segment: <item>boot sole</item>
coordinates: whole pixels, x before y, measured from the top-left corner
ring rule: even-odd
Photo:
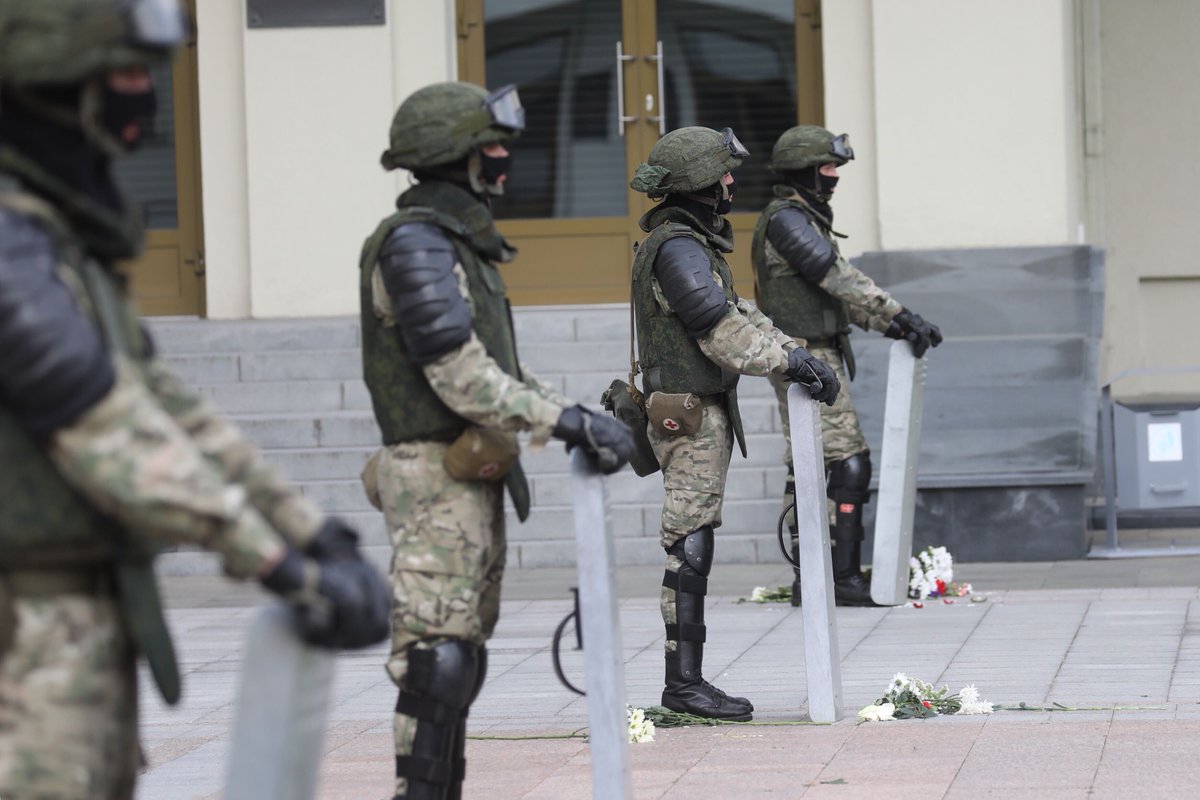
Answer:
[[[662,705],[669,710],[689,714],[707,719],[732,722],[745,722],[753,720],[752,712],[747,712],[743,714],[731,715],[717,715],[698,711],[694,709],[673,707],[663,700]]]

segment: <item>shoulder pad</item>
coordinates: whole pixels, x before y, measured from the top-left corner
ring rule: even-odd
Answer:
[[[74,421],[112,389],[116,376],[97,325],[83,313],[73,292],[57,275],[58,254],[52,237],[34,218],[0,207],[0,401],[14,413],[30,433],[41,438]]]
[[[713,278],[710,256],[705,247],[689,235],[672,237],[659,248],[654,266],[654,272],[661,288],[671,307],[682,322],[689,335],[698,338],[708,333],[728,311],[727,301],[724,293]]]
[[[453,270],[458,258],[453,243],[437,225],[421,222],[400,224],[391,231],[380,250],[379,265],[384,285],[392,302],[398,330],[405,348],[417,364],[428,364],[468,341],[472,331],[472,320],[469,307],[459,290],[459,281]]]
[[[777,212],[770,220],[767,230],[767,239],[790,266],[797,270],[804,280],[816,284],[822,280],[836,261],[837,255],[831,243],[819,232],[805,213],[798,208],[788,207]]]

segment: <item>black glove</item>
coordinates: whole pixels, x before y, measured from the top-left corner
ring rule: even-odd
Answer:
[[[929,347],[937,347],[943,340],[943,336],[937,326],[924,320],[921,316],[904,308],[894,318],[883,335],[895,339],[907,339],[910,343],[915,357],[921,358]]]
[[[788,353],[788,366],[784,373],[785,378],[803,385],[814,400],[832,406],[840,390],[840,383],[833,368],[825,362],[813,356],[805,348],[799,347]]]
[[[389,633],[390,589],[378,571],[363,559],[357,545],[358,535],[342,521],[330,517],[303,553],[289,547],[283,559],[261,582],[266,588],[282,597],[293,607],[299,636],[310,644],[331,649],[357,649],[382,641]]]
[[[605,474],[613,474],[629,461],[634,447],[632,433],[626,424],[614,418],[596,414],[582,405],[577,405],[565,409],[560,416],[552,433],[554,437],[566,442],[568,451],[575,446],[582,447],[585,453],[593,457],[599,470]]]

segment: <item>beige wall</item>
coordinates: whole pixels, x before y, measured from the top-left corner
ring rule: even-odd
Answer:
[[[411,0],[390,0],[387,26],[246,30],[243,0],[206,0],[198,5],[202,162],[209,317],[213,318],[315,316],[352,313],[358,305],[353,275],[362,241],[374,222],[388,213],[404,177],[383,172],[377,156],[386,146],[389,121],[398,101],[420,85],[453,76],[453,4]]]
[[[1194,321],[1200,304],[1200,228],[1196,220],[1200,182],[1200,98],[1194,84],[1200,68],[1196,34],[1200,29],[1200,4],[1190,0],[1157,0],[1153,3],[1129,3],[1122,0],[1083,0],[1098,21],[1098,36],[1085,42],[1099,51],[1098,95],[1090,95],[1101,133],[1089,151],[1099,163],[1097,197],[1103,199],[1103,229],[1096,235],[1107,251],[1106,331],[1103,370],[1105,380],[1128,368],[1200,365]],[[1200,398],[1200,380],[1195,375],[1176,379],[1158,378],[1124,381],[1114,389],[1122,397],[1170,392]]]
[[[904,0],[828,0],[823,5],[826,122],[832,128],[849,131],[859,159],[846,169],[838,200],[839,221],[851,235],[850,250],[1059,244],[1079,240],[1082,185],[1072,0]]]

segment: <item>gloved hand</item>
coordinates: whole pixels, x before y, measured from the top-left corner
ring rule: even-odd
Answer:
[[[937,347],[943,340],[943,336],[937,326],[924,320],[920,315],[903,308],[893,319],[884,335],[894,339],[905,339],[909,341],[915,357],[921,358],[929,347]]]
[[[331,649],[358,649],[381,641],[389,634],[390,590],[380,573],[362,558],[356,532],[339,519],[329,517],[303,553],[290,547],[281,561],[261,581],[264,587],[280,596],[293,607],[299,635],[310,644]]]
[[[554,437],[566,442],[568,451],[575,446],[583,447],[584,452],[595,459],[598,469],[605,474],[613,474],[629,461],[634,447],[632,433],[626,424],[612,417],[596,414],[581,405],[566,408],[561,414],[552,433]]]
[[[833,368],[825,362],[813,356],[803,346],[788,352],[788,368],[783,372],[786,379],[799,383],[807,390],[814,400],[832,406],[840,390],[840,383]]]

